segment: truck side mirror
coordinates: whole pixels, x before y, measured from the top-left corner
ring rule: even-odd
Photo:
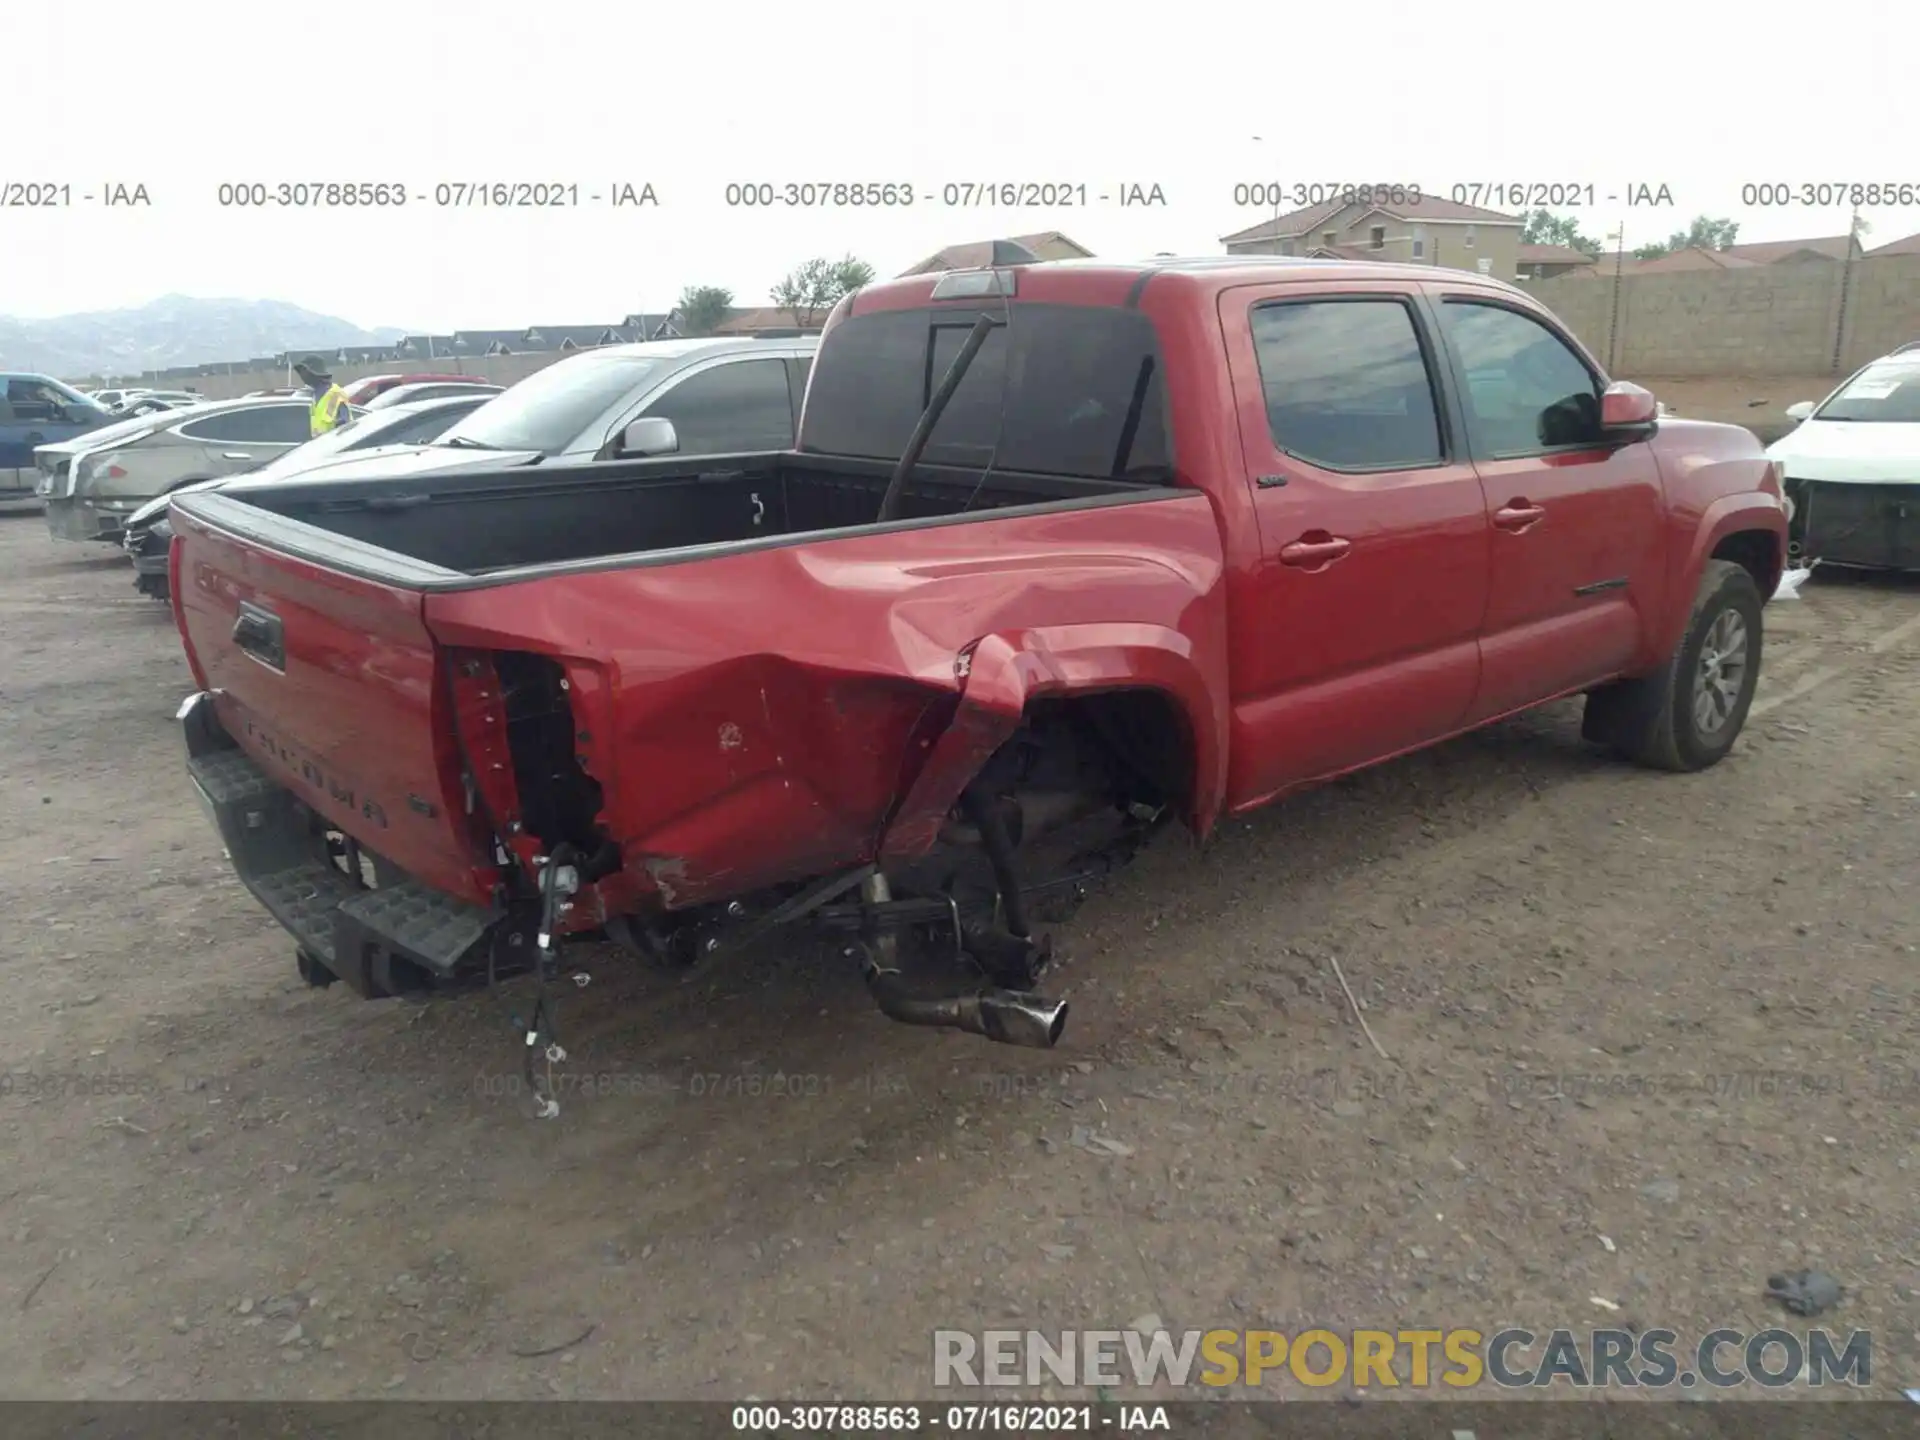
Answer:
[[[1625,442],[1640,439],[1651,433],[1658,419],[1658,403],[1654,395],[1644,387],[1625,381],[1615,381],[1601,395],[1601,430],[1608,438]]]
[[[677,453],[679,445],[676,429],[671,421],[663,417],[640,417],[628,424],[622,432],[618,454],[633,458]]]
[[[1806,420],[1811,416],[1815,408],[1814,402],[1808,401],[1801,401],[1790,406],[1784,411],[1787,417],[1797,422]]]

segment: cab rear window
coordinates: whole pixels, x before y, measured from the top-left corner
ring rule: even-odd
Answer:
[[[900,456],[930,398],[981,313],[1010,322],[993,329],[943,413],[924,454],[925,463],[1088,478],[1170,482],[1173,462],[1161,355],[1152,322],[1135,312],[1107,308],[1015,303],[1008,312],[995,302],[984,309],[947,306],[855,315],[829,332],[815,357],[798,447],[810,453],[891,459]]]

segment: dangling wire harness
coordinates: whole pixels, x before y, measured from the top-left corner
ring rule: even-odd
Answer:
[[[549,990],[549,982],[557,972],[559,951],[557,925],[566,897],[578,889],[578,874],[572,863],[575,853],[573,847],[563,842],[542,863],[540,882],[540,911],[536,941],[534,1005],[529,1019],[513,1016],[514,1027],[523,1037],[523,1074],[535,1101],[537,1118],[552,1119],[560,1113],[554,1081],[554,1067],[569,1058],[557,1038],[555,997]],[[577,984],[585,985],[585,975],[575,977]],[[489,984],[493,983],[491,956]]]

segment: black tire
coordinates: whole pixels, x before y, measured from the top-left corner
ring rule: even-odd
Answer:
[[[1731,751],[1742,729],[1754,695],[1762,657],[1762,595],[1752,576],[1740,564],[1712,559],[1706,563],[1682,640],[1667,665],[1653,675],[1611,684],[1588,694],[1583,723],[1583,735],[1644,766],[1674,772],[1694,772],[1711,767]],[[1737,654],[1741,662],[1738,674],[1728,677],[1725,663]],[[1708,664],[1709,646],[1725,646],[1726,654]],[[1701,689],[1710,689],[1716,698],[1702,704]]]

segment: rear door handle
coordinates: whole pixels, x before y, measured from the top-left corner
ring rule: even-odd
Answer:
[[[1522,497],[1511,501],[1493,515],[1493,523],[1497,528],[1516,533],[1524,531],[1540,521],[1545,515],[1544,508],[1533,504]]]
[[[221,458],[230,461],[250,461],[255,457],[247,452],[222,452]]]
[[[1282,548],[1278,555],[1283,564],[1311,570],[1321,569],[1343,558],[1351,548],[1350,540],[1328,535],[1324,532],[1309,532],[1306,536]]]

